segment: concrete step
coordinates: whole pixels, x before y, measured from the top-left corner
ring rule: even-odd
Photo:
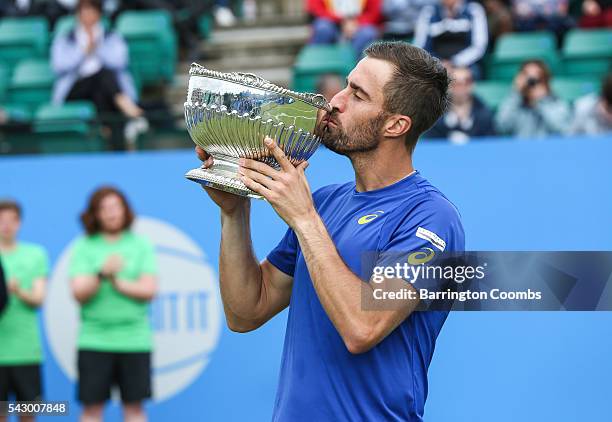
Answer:
[[[234,26],[230,27],[221,27],[215,26],[214,30],[219,32],[230,31],[237,29],[267,28],[281,25],[282,26],[296,26],[303,25],[308,23],[308,19],[305,14],[291,15],[273,15],[267,16],[261,16],[253,21],[238,20]]]
[[[278,53],[266,53],[261,54],[256,57],[234,54],[227,54],[216,59],[199,61],[198,63],[209,69],[224,72],[243,71],[245,68],[260,69],[280,67],[292,67],[295,60],[295,55],[287,53],[282,54]],[[188,73],[190,63],[183,63],[180,68],[181,72]]]
[[[286,54],[295,54],[307,41],[310,33],[307,25],[296,26],[292,25],[290,26],[283,26],[247,28],[229,30],[213,31],[211,38],[209,40],[203,41],[201,50],[208,57],[219,57],[229,55],[258,57],[257,56],[267,53]]]

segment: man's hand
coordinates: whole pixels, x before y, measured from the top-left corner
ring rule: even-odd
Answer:
[[[520,72],[515,76],[514,80],[513,85],[516,91],[523,95],[525,90],[527,81],[524,72]]]
[[[534,106],[541,100],[549,95],[548,89],[544,83],[541,82],[536,85],[528,90],[527,96],[530,104]]]
[[[313,202],[312,195],[304,172],[309,163],[305,161],[294,167],[274,140],[270,138],[265,138],[264,143],[280,165],[281,169],[277,170],[263,163],[249,159],[241,159],[239,172],[242,180],[248,188],[260,194],[270,203],[281,218],[291,227],[295,229],[300,222],[306,221],[311,217],[316,215],[316,210]]]
[[[89,26],[84,28],[87,35],[88,40],[86,50],[86,54],[89,55],[93,53],[95,51],[96,47],[96,42],[95,37],[93,31],[93,26]]]
[[[229,214],[233,213],[238,207],[248,205],[249,202],[249,198],[229,193],[221,190],[203,186],[203,187],[214,202],[221,208],[222,212]],[[214,161],[212,156],[198,146],[196,146],[195,151],[198,157],[203,163],[202,168],[208,168],[212,166]]]
[[[120,272],[123,267],[123,259],[118,254],[113,254],[108,257],[102,267],[101,271],[104,275],[111,276],[116,275]]]
[[[352,19],[347,19],[343,21],[342,20],[341,29],[343,37],[347,40],[352,40],[359,27],[359,25],[357,19],[351,18]]]

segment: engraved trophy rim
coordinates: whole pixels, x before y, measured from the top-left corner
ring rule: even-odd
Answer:
[[[255,74],[242,72],[222,72],[209,69],[195,62],[190,65],[189,73],[190,77],[195,76],[199,76],[232,82],[249,87],[273,92],[287,96],[323,110],[331,111],[332,107],[322,94],[318,94],[297,92],[277,85]]]

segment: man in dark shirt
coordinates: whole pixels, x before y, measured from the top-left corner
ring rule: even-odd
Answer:
[[[466,67],[459,67],[451,70],[452,82],[450,90],[451,104],[449,109],[424,136],[428,138],[446,138],[454,143],[465,143],[471,138],[495,135],[492,111],[478,97],[473,94],[473,78],[470,69]]]
[[[481,73],[479,62],[486,52],[488,41],[488,33],[486,15],[484,9],[479,3],[462,0],[442,0],[439,5],[423,7],[416,24],[414,44],[419,47],[423,48],[433,55],[454,66],[470,67],[475,79],[480,79]]]

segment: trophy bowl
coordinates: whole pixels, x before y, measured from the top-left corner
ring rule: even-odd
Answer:
[[[255,75],[235,72],[225,73],[209,70],[193,62],[190,68],[190,74],[187,100],[184,105],[187,130],[193,142],[213,157],[214,164],[210,167],[190,170],[185,177],[200,184],[239,195],[262,199],[260,195],[247,188],[239,178],[238,169],[238,159],[243,158],[258,160],[278,169],[279,165],[263,142],[265,137],[273,138],[294,166],[310,158],[319,146],[323,117],[332,108],[322,95],[295,92],[278,86]]]

